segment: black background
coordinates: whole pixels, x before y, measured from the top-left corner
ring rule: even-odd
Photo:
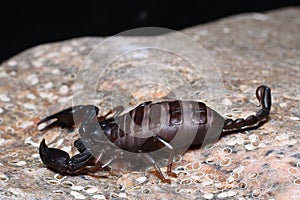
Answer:
[[[164,27],[176,30],[218,19],[230,15],[246,12],[259,12],[283,7],[300,5],[299,0],[228,0],[219,1],[215,0],[206,1],[198,0],[183,1],[149,0],[119,0],[121,1],[109,0],[104,1],[100,0],[66,1],[62,0],[57,2],[53,1],[16,1],[13,0],[5,2],[1,1],[0,6],[0,62],[21,51],[28,48],[39,44],[67,39],[82,36],[109,36],[132,28],[148,26]]]

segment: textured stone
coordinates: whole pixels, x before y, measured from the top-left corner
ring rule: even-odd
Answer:
[[[120,170],[102,171],[92,175],[67,176],[62,177],[44,167],[38,155],[38,145],[43,137],[51,147],[57,147],[75,153],[71,147],[76,137],[76,132],[71,133],[65,130],[55,129],[43,134],[37,131],[36,124],[42,117],[72,105],[72,88],[76,79],[76,73],[85,57],[103,38],[80,38],[57,43],[41,45],[26,51],[1,64],[0,71],[0,180],[0,197],[4,199],[108,199],[112,198],[135,199],[210,199],[214,197],[244,199],[253,197],[261,199],[300,199],[299,186],[300,171],[299,167],[300,151],[299,136],[300,130],[299,113],[300,101],[300,39],[299,35],[300,19],[300,8],[289,8],[262,14],[258,13],[238,15],[207,24],[186,29],[182,32],[202,44],[219,68],[226,91],[226,100],[210,99],[200,92],[199,99],[211,106],[215,100],[221,106],[214,109],[225,108],[225,114],[234,118],[247,116],[257,110],[257,103],[254,92],[258,85],[265,84],[272,88],[273,102],[269,121],[258,129],[226,136],[214,145],[201,149],[190,150],[174,166],[179,178],[172,178],[172,184],[163,184],[152,173],[130,172]],[[197,75],[185,67],[186,63],[179,59],[169,59],[163,55],[156,56],[149,53],[137,52],[126,60],[119,59],[112,67],[116,68],[121,65],[134,66],[141,60],[145,62],[151,60],[164,61],[186,76],[190,84],[200,85],[204,82],[194,79]],[[99,86],[101,92],[97,93],[97,103],[104,114],[109,108],[111,88],[116,87],[125,94],[133,83],[117,76],[112,83],[108,81]],[[172,95],[168,89],[163,90],[153,84],[153,88],[141,88],[130,91],[135,96],[126,98],[131,106],[141,100],[162,98],[167,95]],[[166,80],[175,85],[182,96],[181,83],[174,80]],[[199,161],[203,164],[197,170],[186,166]],[[123,48],[122,41],[127,41],[127,37],[120,37],[120,48]],[[122,104],[124,98],[112,100]],[[230,153],[224,153],[225,149],[230,149]],[[189,52],[195,55],[199,52]],[[227,160],[229,164],[222,164]],[[167,168],[162,168],[164,173]],[[168,38],[167,34],[162,38]],[[136,37],[137,42],[141,39]]]

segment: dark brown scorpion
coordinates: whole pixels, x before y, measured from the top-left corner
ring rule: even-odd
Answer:
[[[127,113],[121,115],[117,114],[111,118],[106,116],[120,110],[119,108],[114,109],[104,116],[98,117],[99,108],[92,105],[82,105],[71,107],[62,111],[42,119],[38,124],[54,121],[45,127],[41,129],[42,132],[57,126],[63,128],[67,128],[72,129],[75,125],[80,123],[79,133],[81,138],[75,141],[74,145],[80,153],[70,158],[69,154],[59,149],[47,147],[43,138],[39,148],[40,157],[46,166],[56,172],[63,174],[75,174],[89,168],[101,169],[111,164],[119,156],[113,153],[108,153],[104,147],[111,143],[120,149],[135,153],[140,162],[153,166],[158,177],[164,182],[170,183],[170,180],[165,178],[156,162],[149,153],[156,151],[164,147],[169,151],[168,155],[169,161],[167,168],[167,175],[176,176],[172,171],[173,157],[186,150],[184,147],[192,145],[199,145],[216,142],[221,134],[238,131],[258,126],[267,120],[271,107],[271,91],[269,87],[263,85],[257,88],[256,93],[257,98],[262,108],[254,115],[250,115],[246,119],[240,118],[235,120],[222,118],[218,113],[201,102],[191,101],[183,101],[179,100],[158,102],[157,103],[147,102],[141,104]],[[103,164],[99,159],[107,154],[109,160]],[[97,156],[91,152],[93,151],[93,145],[98,147],[97,151],[101,152]]]

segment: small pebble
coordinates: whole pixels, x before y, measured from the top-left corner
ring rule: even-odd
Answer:
[[[39,92],[39,96],[44,99],[54,99],[53,93],[47,92]]]
[[[8,125],[5,129],[5,131],[9,133],[9,134],[13,134],[15,132],[14,128],[13,128],[9,126]]]
[[[258,140],[258,136],[254,134],[252,134],[249,136],[249,140],[252,142],[256,142]]]
[[[239,189],[246,189],[247,187],[247,183],[243,182],[239,182],[237,185]]]
[[[240,85],[239,88],[241,91],[245,91],[250,88],[248,87],[250,86],[244,85]]]
[[[296,121],[300,121],[300,118],[298,117],[290,117],[291,120]]]
[[[239,173],[242,173],[244,170],[244,166],[240,166],[240,167],[234,169],[233,172],[241,174]]]
[[[294,180],[294,184],[300,186],[300,178],[298,178]]]
[[[64,46],[61,48],[61,52],[66,53],[68,53],[72,51],[74,49],[70,46]]]
[[[231,101],[227,98],[225,98],[222,102],[223,105],[230,106],[232,105],[232,101]]]
[[[55,190],[52,192],[59,195],[63,195],[65,193],[61,190]]]
[[[211,158],[208,158],[204,161],[208,164],[212,164],[211,165],[216,163],[217,161],[217,159],[213,157],[209,157]]]
[[[10,97],[6,96],[8,95],[2,94],[0,96],[0,100],[3,102],[9,102],[11,100]]]
[[[26,144],[32,145],[34,147],[39,147],[40,144],[35,142],[33,142],[31,137],[27,137],[24,142]]]
[[[72,101],[72,97],[60,97],[58,101],[58,103],[62,104],[66,104],[71,101]]]
[[[225,142],[225,143],[230,146],[233,146],[237,143],[235,138],[233,138],[228,140]]]
[[[261,21],[265,21],[269,19],[269,16],[268,16],[264,14],[259,13],[255,13],[254,15],[253,13],[253,18],[256,20]]]
[[[290,139],[288,142],[289,145],[294,145],[299,142],[298,141],[297,139]]]
[[[0,106],[0,113],[1,115],[4,111]]]
[[[277,136],[276,137],[275,139],[280,141],[289,139],[289,135],[285,133]]]
[[[61,144],[65,141],[63,140],[65,139],[61,138],[56,142],[56,146],[58,146],[63,145]]]
[[[52,74],[54,75],[58,75],[62,72],[57,68],[53,70],[52,69]]]
[[[229,185],[230,184],[234,182],[235,180],[233,176],[229,176],[226,181]]]
[[[227,166],[231,164],[231,159],[229,158],[225,158],[220,161],[220,166]]]
[[[215,196],[211,193],[207,193],[203,195],[203,198],[207,199],[211,199]]]
[[[93,195],[92,198],[95,199],[105,200],[107,198],[103,195]]]
[[[14,76],[18,75],[17,74],[17,72],[15,71],[11,71],[9,74],[9,75]]]
[[[96,187],[92,187],[88,189],[87,188],[86,193],[90,194],[97,193],[98,192],[98,188]]]
[[[50,180],[45,181],[49,184],[54,185],[58,185],[61,183],[59,181],[52,179]]]
[[[63,181],[61,184],[63,187],[70,188],[74,186],[74,184],[72,182],[68,181]]]
[[[257,147],[250,143],[250,144],[245,145],[245,148],[250,151],[253,150],[255,150]]]
[[[228,197],[232,197],[236,195],[236,192],[232,191],[228,191],[227,193]]]
[[[36,98],[37,97],[33,94],[31,93],[27,93],[29,94],[26,94],[26,98],[30,100],[35,100]]]
[[[39,79],[37,74],[33,74],[29,75],[26,79],[25,82],[30,85],[33,86],[39,83]]]
[[[226,27],[225,27],[222,29],[223,33],[227,34],[230,33],[230,28]]]
[[[147,180],[147,177],[140,177],[136,179],[136,181],[142,184],[143,183]]]
[[[72,186],[71,189],[77,191],[83,190],[85,188],[82,186]]]
[[[201,183],[204,187],[205,186],[212,185],[213,183],[213,181],[211,180],[206,180]]]
[[[9,164],[16,166],[23,166],[27,164],[25,161],[18,161],[16,162],[10,162]]]
[[[65,179],[67,177],[60,174],[55,174],[54,177],[56,180],[61,181]]]
[[[64,95],[68,94],[69,89],[67,85],[62,85],[59,89],[59,93],[62,95]]]
[[[209,34],[209,31],[204,29],[205,30],[201,30],[196,33],[200,35],[202,36],[205,36]]]
[[[36,67],[37,68],[44,66],[43,65],[43,63],[42,62],[38,60],[35,60],[31,62],[32,66]]]
[[[0,71],[0,78],[4,78],[8,77],[8,73],[5,71]]]
[[[258,190],[254,190],[251,195],[253,198],[256,198],[260,196],[260,191]]]
[[[227,192],[223,192],[217,195],[218,198],[223,198],[232,197],[236,195],[237,194],[233,191],[225,191]]]
[[[298,169],[295,167],[292,167],[288,168],[288,173],[291,174],[297,174],[298,173]]]
[[[72,191],[69,193],[73,196],[74,196],[75,199],[86,199],[86,197],[82,194],[78,192],[74,191]]]
[[[18,62],[14,60],[10,60],[9,62],[8,60],[8,64],[7,62],[8,66],[13,67],[17,65],[18,63]]]
[[[287,107],[287,103],[285,102],[283,102],[278,105],[282,108],[286,108]]]
[[[255,179],[259,177],[259,174],[256,172],[253,172],[249,173],[249,178],[251,179]]]
[[[42,86],[46,89],[52,89],[53,87],[53,83],[52,82],[48,82],[46,83]]]
[[[192,180],[188,179],[184,179],[180,181],[180,184],[184,185],[188,185],[192,183]]]
[[[34,158],[40,158],[40,156],[37,152],[36,154],[32,154],[31,157]]]
[[[24,109],[25,108],[29,110],[33,110],[37,107],[33,104],[29,103],[25,103],[24,105]]]
[[[245,141],[246,140],[242,137],[238,137],[236,140],[236,143],[239,144],[243,144]]]
[[[8,181],[9,178],[4,174],[1,173],[0,176],[0,181],[3,181],[4,182]]]
[[[24,129],[28,127],[33,125],[35,123],[32,121],[17,121],[16,124],[17,127],[20,128]]]
[[[230,147],[226,147],[222,149],[222,153],[225,155],[230,155],[232,152],[232,148]]]
[[[4,144],[8,141],[7,140],[0,138],[0,147],[6,145]]]
[[[120,193],[119,196],[121,198],[127,198],[127,194],[125,193]]]

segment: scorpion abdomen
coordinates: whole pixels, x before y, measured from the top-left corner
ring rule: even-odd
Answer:
[[[146,102],[139,105],[127,113],[101,122],[99,123],[101,124],[105,123],[104,133],[109,139],[113,143],[121,148],[134,152],[145,150],[143,146],[147,142],[153,140],[153,137],[159,137],[165,141],[176,147],[181,146],[186,147],[190,145],[201,145],[204,141],[209,142],[215,142],[220,135],[225,120],[216,112],[208,107],[203,102],[175,100],[177,101],[166,101],[154,103],[150,102]],[[218,133],[211,133],[209,138],[205,138],[210,127],[211,128]]]

